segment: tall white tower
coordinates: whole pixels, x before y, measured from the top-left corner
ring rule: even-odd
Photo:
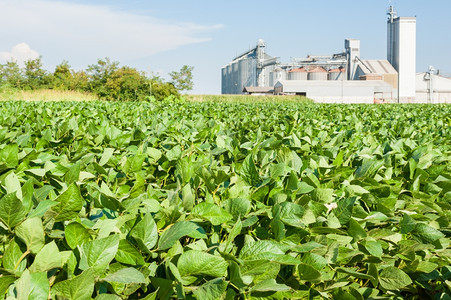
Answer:
[[[402,103],[413,102],[415,99],[416,54],[416,17],[398,17],[392,6],[390,6],[388,13],[389,17],[387,23],[387,59],[398,72],[398,102]]]
[[[358,61],[359,57],[360,59],[360,40],[356,39],[345,39],[345,43],[346,57],[348,62],[347,73],[347,79],[350,80],[356,80],[355,75],[357,69]]]

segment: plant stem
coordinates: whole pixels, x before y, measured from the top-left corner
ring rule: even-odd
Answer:
[[[15,265],[14,270],[16,270],[19,265],[24,258],[30,253],[30,252],[29,248],[26,252],[24,252]]]

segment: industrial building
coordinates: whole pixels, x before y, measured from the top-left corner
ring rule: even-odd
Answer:
[[[265,48],[266,44],[263,40],[259,40],[256,47],[238,56],[232,60],[232,62],[222,68],[222,94],[238,94],[242,93],[244,87],[269,87],[269,74],[275,67],[278,63],[278,58],[269,56],[265,52]]]
[[[283,95],[302,95],[312,99],[317,102],[334,103],[363,103],[386,102],[411,103],[451,103],[451,79],[437,75],[432,71],[416,74],[416,17],[398,17],[392,5],[388,10],[387,31],[387,59],[362,59],[360,51],[360,39],[345,39],[344,45],[345,50],[338,53],[327,56],[310,55],[305,58],[294,58],[290,63],[280,63],[279,58],[265,54],[266,44],[263,40],[259,40],[256,47],[236,57],[228,64],[222,68],[222,94],[239,94],[244,93],[258,95],[270,94]]]

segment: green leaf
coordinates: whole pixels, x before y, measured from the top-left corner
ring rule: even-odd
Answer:
[[[365,159],[362,164],[357,170],[355,174],[355,178],[358,179],[364,177],[369,177],[374,176],[375,173],[383,166],[384,162],[385,161],[379,160],[369,160]]]
[[[257,241],[245,244],[241,250],[239,256],[240,259],[249,260],[256,260],[263,255],[270,254],[274,255],[275,254],[282,254],[286,253],[281,249],[281,245],[277,242],[266,240]]]
[[[381,257],[383,253],[382,245],[377,241],[373,240],[365,240],[363,244],[367,251],[372,255],[376,257]]]
[[[55,222],[59,222],[69,220],[78,216],[79,213],[83,206],[84,201],[80,194],[78,187],[73,183],[61,194],[54,200],[59,203],[51,208],[51,212],[52,211],[51,215],[55,218]]]
[[[400,223],[401,228],[401,232],[402,234],[406,234],[410,232],[414,229],[416,224],[415,220],[411,218],[408,214],[404,214],[402,219]]]
[[[16,227],[15,230],[16,235],[27,245],[27,248],[31,253],[36,254],[41,250],[45,243],[45,238],[44,229],[41,218],[35,217],[33,218],[29,218],[27,219]]]
[[[302,263],[298,265],[298,267],[299,279],[303,281],[315,282],[321,280],[321,272],[317,270],[313,267],[309,265]]]
[[[185,185],[181,192],[182,192],[182,196],[183,206],[186,212],[187,211],[191,211],[193,207],[195,202],[195,198],[191,187],[189,183]]]
[[[379,274],[376,266],[374,263],[370,263],[369,265],[368,263],[368,272],[367,272],[369,276],[373,277],[373,279],[370,279],[370,280],[374,287],[377,287],[379,282]]]
[[[445,236],[443,233],[432,227],[426,224],[422,223],[417,223],[419,224],[416,224],[414,229],[411,233],[418,238],[423,242],[428,243],[432,243]]]
[[[351,198],[346,198],[339,201],[336,210],[334,210],[334,212],[341,224],[347,224],[351,218],[352,214],[353,207],[356,200],[356,197],[349,197]]]
[[[121,300],[122,298],[116,295],[112,294],[100,294],[96,296],[95,300]],[[148,297],[144,298],[142,299],[148,299],[146,298]]]
[[[18,199],[22,200],[23,196],[22,195],[22,190],[20,182],[17,176],[14,172],[12,172],[8,174],[5,179],[5,186],[7,194],[14,193],[15,193]]]
[[[11,284],[15,282],[17,278],[13,275],[5,275],[0,277],[0,297],[3,297]]]
[[[119,244],[119,235],[111,235],[104,238],[86,242],[81,246],[81,256],[79,269],[86,270],[92,268],[97,272],[101,272],[107,268],[109,264],[114,258],[117,252]]]
[[[39,252],[36,256],[33,263],[29,269],[31,273],[41,272],[45,272],[55,268],[59,268],[62,267],[62,259],[58,248],[54,240],[44,246]]]
[[[125,240],[120,240],[118,250],[115,257],[116,261],[120,262],[124,264],[133,265],[144,265],[145,263],[144,259],[139,251],[128,241],[124,239]]]
[[[228,236],[227,235],[227,240],[226,244],[225,251],[228,252],[230,251],[233,244],[234,239],[241,233],[242,227],[242,223],[240,218],[238,218],[237,221],[231,230]]]
[[[19,159],[18,158],[18,153],[19,153],[17,144],[9,144],[4,147],[4,148],[0,150],[0,162],[4,163],[5,164],[7,168],[15,168],[18,164]]]
[[[410,278],[406,273],[399,269],[395,267],[388,267],[384,269],[380,272],[379,278],[379,282],[382,288],[386,289],[387,290],[394,290],[396,291],[401,289],[411,284],[412,284],[412,280]]]
[[[0,199],[0,220],[10,229],[14,228],[18,224],[24,219],[27,213],[21,201],[17,198],[15,193],[11,193],[6,195]]]
[[[65,238],[67,243],[71,249],[75,249],[78,245],[82,245],[83,243],[88,242],[91,238],[91,236],[88,230],[81,224],[77,222],[72,222],[74,223],[71,223],[65,227]]]
[[[171,299],[171,297],[174,293],[174,289],[173,285],[174,285],[173,281],[167,279],[155,277],[150,278],[152,286],[157,290],[156,293],[156,297],[154,293],[150,298],[151,299],[167,299],[165,300]]]
[[[241,218],[245,217],[249,212],[251,209],[251,203],[249,200],[241,198],[231,198],[233,199],[226,200],[224,204],[223,204],[226,210],[233,216],[234,220],[235,220],[240,217]]]
[[[203,230],[196,224],[192,222],[185,221],[181,221],[176,223],[172,226],[167,229],[162,233],[158,242],[158,248],[161,250],[165,250],[171,248],[177,240],[178,241],[182,237],[192,234],[195,232],[203,232]]]
[[[218,278],[207,282],[197,288],[193,291],[194,296],[198,299],[207,300],[212,300],[219,299],[225,292],[228,286],[228,282],[225,281],[219,278]]]
[[[51,290],[52,294],[61,296],[73,300],[90,300],[94,289],[95,279],[94,272],[91,268],[86,270],[82,273],[74,278],[59,282],[54,285]]]
[[[368,236],[366,232],[357,221],[352,218],[350,218],[348,224],[348,234],[354,238],[354,240],[359,240]]]
[[[317,188],[313,191],[312,196],[313,200],[320,202],[329,203],[333,201],[334,199],[334,190],[329,188]]]
[[[208,276],[213,277],[222,277],[226,275],[228,264],[222,257],[209,254],[204,252],[193,250],[189,250],[181,255],[177,263],[177,267],[183,279],[187,281],[183,282],[187,285],[191,283],[190,277],[200,275]]]
[[[360,300],[364,298],[360,295],[361,294],[355,295],[355,291],[354,293],[352,293],[348,290],[349,291],[345,291],[341,288],[337,288],[339,289],[334,289],[332,292],[332,299],[349,300]]]
[[[25,170],[25,172],[28,172],[33,174],[39,177],[41,177],[45,176],[46,172],[46,170],[41,168],[35,168],[31,169]]]
[[[253,281],[255,283],[268,279],[275,279],[278,275],[281,269],[280,264],[275,262],[271,262],[264,260],[253,260],[249,261],[244,261],[240,267],[241,278],[246,285],[250,285]]]
[[[14,239],[13,238],[10,242],[3,255],[2,262],[3,268],[13,272],[13,271],[22,272],[26,267],[27,262],[26,257]]]
[[[427,274],[432,272],[437,269],[438,265],[435,263],[427,261],[419,261],[418,266],[417,266],[415,271],[418,272],[426,273]]]
[[[81,163],[77,162],[69,168],[64,177],[65,181],[67,184],[71,184],[76,182],[79,180],[80,174],[80,164]]]
[[[25,270],[22,274],[21,278],[16,282],[17,298],[18,300],[39,299],[47,299],[49,295],[50,288],[50,284],[47,278],[47,273],[45,272],[34,273],[30,274],[29,270]]]
[[[193,208],[191,213],[196,216],[209,221],[211,223],[216,226],[229,221],[233,219],[232,215],[222,208],[212,203],[201,202]]]
[[[146,280],[143,274],[134,268],[125,268],[119,270],[112,274],[110,274],[103,279],[104,281],[111,282],[121,283],[126,284],[130,284],[134,283],[138,284],[142,283],[146,283]]]
[[[277,283],[275,279],[267,279],[260,282],[259,282],[252,287],[251,290],[255,292],[260,292],[279,291],[289,291],[290,289],[291,288],[286,285]]]
[[[305,211],[303,207],[297,204],[290,202],[283,202],[274,206],[273,211],[274,218],[279,218],[284,224],[296,227],[301,227],[299,228],[305,227],[305,224],[301,221]]]
[[[306,194],[312,192],[314,189],[314,187],[310,185],[303,181],[302,181],[298,183],[298,187],[297,194]]]
[[[242,165],[243,178],[248,184],[252,186],[256,186],[259,183],[260,179],[258,172],[254,163],[252,154],[249,154],[245,159]]]
[[[303,256],[302,261],[302,263],[306,264],[313,267],[319,271],[321,271],[327,264],[327,260],[323,256],[313,253],[307,253]]]
[[[44,201],[39,202],[38,206],[33,210],[30,212],[29,216],[30,218],[35,217],[40,217],[44,216],[47,211],[52,207],[58,204],[58,202],[50,200],[42,200]]]
[[[110,159],[112,157],[115,150],[116,149],[110,148],[105,148],[100,160],[99,163],[100,166],[104,166]]]
[[[146,214],[141,221],[139,221],[137,225],[130,231],[130,235],[135,239],[138,244],[139,248],[143,251],[150,253],[150,250],[157,244],[158,238],[158,232],[157,226],[154,220],[150,214]]]
[[[336,268],[337,273],[338,272],[347,274],[352,276],[356,278],[370,280],[373,282],[375,279],[373,276],[359,272],[356,271],[350,268],[338,267],[340,268]]]

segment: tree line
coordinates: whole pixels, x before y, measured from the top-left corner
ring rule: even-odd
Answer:
[[[120,66],[118,62],[112,61],[108,58],[98,59],[97,63],[88,66],[86,70],[77,71],[72,69],[67,60],[56,66],[54,71],[50,72],[43,69],[42,58],[41,57],[26,61],[22,68],[16,61],[9,61],[4,64],[0,64],[0,86],[8,86],[12,88],[26,90],[51,89],[95,93],[100,99],[126,101],[139,101],[153,98],[160,101],[172,96],[179,97],[181,92],[191,90],[193,86],[192,73],[194,67],[185,65],[180,70],[169,73],[171,80],[167,81],[156,75],[147,75],[143,72],[128,66]]]

